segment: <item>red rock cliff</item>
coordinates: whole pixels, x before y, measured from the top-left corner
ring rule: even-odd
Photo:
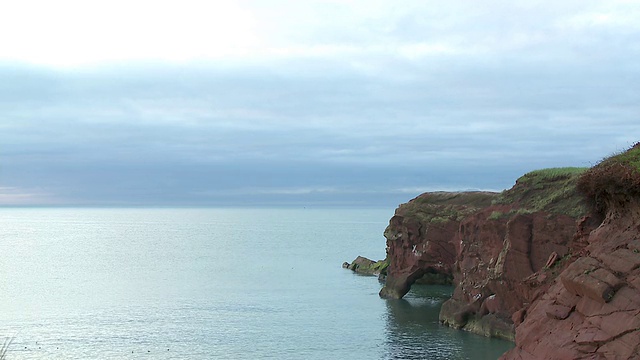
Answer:
[[[640,359],[640,143],[628,151],[605,160],[584,174],[579,180],[578,188],[591,200],[595,216],[603,215],[604,219],[599,226],[584,237],[587,245],[571,264],[553,281],[550,288],[532,302],[524,315],[524,320],[516,329],[516,347],[504,355],[502,359]]]
[[[584,239],[576,232],[588,233],[594,225],[590,218],[583,219],[587,209],[582,198],[575,190],[576,180],[585,169],[568,168],[564,169],[550,169],[529,173],[518,180],[513,188],[500,194],[490,193],[426,193],[399,207],[386,230],[388,262],[387,281],[380,293],[381,297],[398,298],[404,296],[414,282],[428,274],[437,274],[453,278],[454,294],[442,307],[440,317],[441,323],[489,336],[514,340],[514,326],[520,322],[525,308],[549,287],[553,279],[569,262],[570,257],[584,248]]]
[[[441,323],[481,334],[515,340],[516,347],[502,356],[506,359],[640,359],[640,142],[627,151],[604,160],[592,169],[566,168],[534,171],[518,179],[514,187],[499,194],[479,192],[463,193],[426,193],[399,207],[384,233],[387,240],[387,281],[379,296],[388,298],[402,298],[414,283],[426,277],[451,280],[455,287],[452,298],[443,304],[440,315]]]
[[[488,206],[497,195],[496,193],[478,192],[456,193],[437,192],[423,194],[398,208],[384,234],[387,239],[387,260],[390,264],[388,268],[385,287],[380,291],[380,296],[388,298],[402,298],[409,290],[411,286],[415,281],[449,283],[453,280],[455,263],[460,251],[459,244],[456,238],[460,222],[464,217],[477,212]]]

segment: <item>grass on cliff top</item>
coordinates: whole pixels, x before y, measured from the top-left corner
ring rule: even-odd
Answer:
[[[625,151],[614,154],[604,159],[598,164],[592,168],[581,177],[578,183],[578,189],[592,200],[596,206],[596,210],[600,211],[604,209],[603,199],[614,194],[618,194],[636,196],[640,194],[640,142]]]
[[[611,166],[609,165],[619,164],[627,166],[640,174],[640,141],[628,150],[616,153],[602,160],[597,166],[602,167]]]
[[[532,171],[520,177],[512,188],[502,192],[494,202],[494,204],[518,204],[520,213],[544,211],[555,214],[562,214],[577,217],[584,216],[587,212],[587,207],[583,197],[576,189],[578,179],[589,169],[580,167],[567,167],[563,168],[551,168]]]
[[[472,191],[468,192],[432,192],[423,194],[404,204],[398,209],[404,216],[414,216],[424,223],[440,223],[452,220],[458,221],[482,208],[489,206],[498,194],[497,193],[480,191]]]
[[[478,207],[484,207],[490,205],[491,201],[497,194],[493,192],[482,191],[448,192],[441,191],[437,192],[431,192],[420,195],[406,205],[412,204],[420,206],[425,205],[462,205]]]

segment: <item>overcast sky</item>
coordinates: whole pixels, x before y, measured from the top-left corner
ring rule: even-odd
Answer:
[[[361,0],[149,1],[23,0],[4,3],[0,12],[0,205],[296,205],[396,206],[427,190],[499,190],[511,187],[518,176],[540,167],[591,166],[609,154],[627,148],[640,139],[640,1],[401,1]]]

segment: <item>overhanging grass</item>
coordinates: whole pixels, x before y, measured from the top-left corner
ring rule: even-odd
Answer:
[[[639,173],[640,173],[640,143],[636,143],[633,147],[625,151],[620,152],[612,155],[606,158],[600,163],[596,166],[604,167],[616,164],[619,164],[627,166]]]
[[[578,189],[589,198],[596,211],[603,213],[608,206],[606,203],[611,201],[614,197],[629,198],[635,198],[640,196],[640,143],[636,143],[633,147],[623,152],[612,155],[604,159],[598,164],[585,173],[579,180],[578,185]]]

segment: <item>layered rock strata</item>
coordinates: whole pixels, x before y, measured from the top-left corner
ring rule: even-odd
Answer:
[[[386,283],[379,295],[386,298],[401,298],[407,293],[413,283],[421,281],[426,284],[431,280],[437,283],[449,283],[453,281],[455,264],[460,250],[460,243],[456,239],[461,221],[466,217],[477,212],[490,205],[492,200],[499,194],[483,192],[449,193],[443,192],[423,194],[398,208],[384,234],[387,239],[387,258],[389,262]]]
[[[386,230],[388,267],[386,284],[379,295],[386,298],[399,298],[405,295],[412,284],[426,274],[435,274],[452,279],[455,289],[452,298],[443,304],[439,320],[447,325],[485,335],[514,340],[515,323],[513,317],[548,287],[551,281],[568,261],[570,257],[584,247],[583,238],[576,235],[578,223],[587,234],[594,225],[585,217],[586,207],[575,189],[577,179],[584,169],[567,168],[533,172],[520,178],[513,188],[500,194],[483,192],[445,193],[430,193],[424,194],[399,207]]]
[[[398,207],[384,234],[387,240],[387,259],[379,262],[359,260],[357,265],[345,264],[356,272],[359,267],[368,271],[384,264],[387,280],[379,296],[394,299],[402,298],[416,282],[451,282],[455,287],[452,297],[442,305],[440,320],[443,324],[482,334],[516,341],[515,348],[503,355],[502,359],[640,359],[640,142],[627,151],[607,158],[591,169],[577,168],[546,169],[532,172],[521,177],[512,188],[499,194],[486,192],[426,193]]]
[[[504,355],[502,359],[640,359],[640,144],[626,152],[609,158],[587,172],[580,180],[578,186],[592,201],[594,212],[604,214],[603,222],[586,237],[587,245],[581,255],[562,272],[550,288],[528,307],[522,323],[516,328],[516,347]]]

